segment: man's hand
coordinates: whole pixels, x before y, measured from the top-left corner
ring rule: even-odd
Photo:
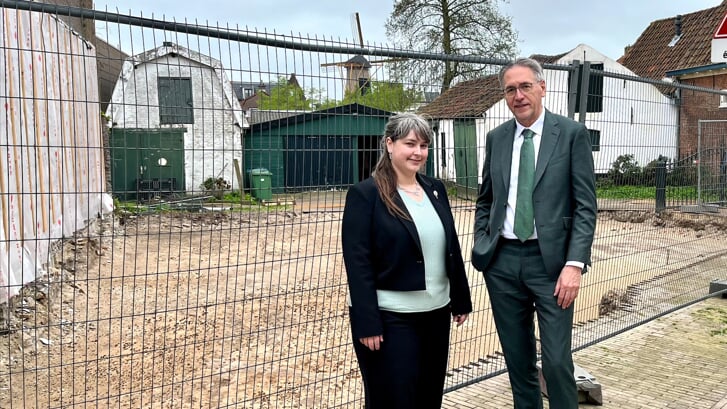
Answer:
[[[578,295],[581,281],[581,269],[575,266],[567,265],[562,269],[556,285],[554,295],[558,298],[557,303],[561,308],[566,309],[570,306]]]

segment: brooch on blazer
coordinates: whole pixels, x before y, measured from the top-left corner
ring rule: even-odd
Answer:
[[[435,189],[435,191],[433,191],[433,195],[435,196],[435,199],[438,199],[438,193]]]

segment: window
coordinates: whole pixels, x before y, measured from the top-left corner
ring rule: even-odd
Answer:
[[[190,124],[194,123],[193,114],[193,109],[192,86],[190,78],[167,77],[158,77],[160,124]]]
[[[668,45],[668,47],[674,47],[680,39],[681,38],[681,34],[678,34],[674,36]]]
[[[727,108],[727,95],[719,95],[719,108]],[[727,92],[727,89],[723,89],[720,91],[724,92]]]
[[[603,112],[603,90],[604,86],[603,81],[603,75],[595,75],[594,73],[590,73],[589,77],[586,107],[587,112]],[[582,83],[581,78],[581,72],[583,65],[581,64],[578,73],[578,80],[576,92],[576,100],[575,104],[577,110],[580,105],[580,99]],[[604,64],[590,64],[590,70],[596,70],[603,71],[604,67]],[[568,85],[569,83],[569,98],[573,90],[570,88],[570,80],[572,73],[569,71]]]
[[[593,152],[598,151],[600,151],[600,138],[601,132],[598,130],[592,130],[590,129],[588,130],[591,141],[592,149]]]
[[[362,78],[358,78],[358,84],[360,91],[361,95],[365,95],[366,93],[370,91],[371,83],[369,79],[364,77],[360,77]]]
[[[254,90],[251,88],[244,88],[244,98],[248,98],[254,95]]]

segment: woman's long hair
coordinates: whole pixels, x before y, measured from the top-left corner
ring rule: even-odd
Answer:
[[[393,167],[390,156],[387,149],[387,138],[394,142],[403,137],[405,137],[412,131],[427,144],[431,143],[433,132],[429,123],[422,117],[413,113],[401,113],[391,117],[385,127],[384,134],[381,140],[381,150],[379,158],[373,172],[373,177],[379,191],[380,196],[382,200],[391,214],[409,220],[410,218],[407,212],[398,205],[394,200],[397,194],[397,176]]]

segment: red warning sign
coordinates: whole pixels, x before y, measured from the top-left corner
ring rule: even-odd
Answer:
[[[720,24],[715,32],[711,41],[711,61],[714,63],[727,63],[727,15],[725,15]]]
[[[727,15],[725,15],[725,16],[715,32],[713,37],[714,39],[727,38]]]

